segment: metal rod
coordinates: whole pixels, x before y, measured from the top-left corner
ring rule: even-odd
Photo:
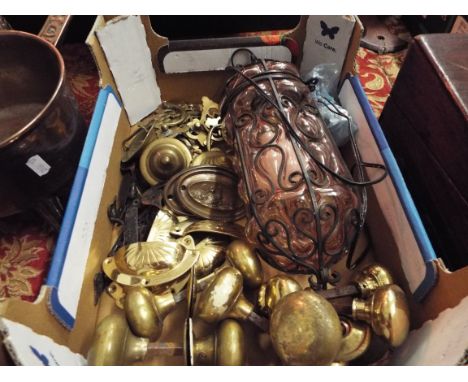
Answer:
[[[332,299],[350,296],[356,296],[360,294],[360,290],[358,288],[355,284],[351,284],[351,285],[340,287],[325,290],[317,291],[318,294],[327,299]]]

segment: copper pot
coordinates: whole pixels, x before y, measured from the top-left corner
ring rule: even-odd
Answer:
[[[83,119],[79,113],[76,101],[65,79],[65,67],[63,58],[55,45],[71,17],[65,16],[50,16],[39,36],[19,31],[6,30],[0,31],[0,200],[0,217],[8,216],[32,206],[39,200],[55,195],[61,188],[70,183],[74,176],[86,134],[86,127]]]

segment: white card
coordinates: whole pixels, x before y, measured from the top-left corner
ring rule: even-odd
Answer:
[[[111,21],[95,33],[106,56],[107,61],[116,83],[131,125],[136,123],[155,110],[161,102],[161,96],[151,58],[151,53],[147,44],[145,30],[139,16],[129,16]]]
[[[4,318],[0,317],[0,331],[3,336],[3,343],[10,354],[13,360],[17,365],[34,366],[82,366],[87,364],[85,358],[79,354],[73,352],[66,347],[58,344],[50,338],[46,336],[37,334],[33,330],[26,326]]]
[[[45,175],[50,171],[51,167],[42,157],[38,155],[33,155],[35,156],[30,157],[26,163],[27,166],[32,170],[39,176],[41,177]]]
[[[303,48],[303,58],[301,64],[301,75],[303,76],[310,72],[317,64],[336,64],[338,71],[338,77],[340,74],[346,57],[356,21],[354,17],[350,16],[314,16],[308,16],[306,28],[306,37]]]

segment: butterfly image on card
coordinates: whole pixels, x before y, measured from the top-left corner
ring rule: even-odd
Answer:
[[[332,27],[330,28],[325,22],[321,20],[320,23],[322,30],[321,34],[324,36],[328,35],[330,39],[334,39],[340,28],[338,26]]]

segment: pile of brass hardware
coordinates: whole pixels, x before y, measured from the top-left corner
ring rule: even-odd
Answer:
[[[402,344],[409,331],[409,312],[405,295],[385,268],[376,263],[355,271],[350,284],[329,289],[330,281],[322,290],[302,277],[275,271],[262,261],[244,232],[252,213],[240,200],[237,173],[232,169],[236,161],[216,103],[203,96],[201,105],[165,103],[141,123],[124,143],[121,165],[122,180],[118,194],[108,210],[109,219],[115,226],[115,242],[99,273],[95,277],[96,304],[104,291],[111,296],[117,308],[98,324],[88,355],[88,363],[94,365],[127,365],[136,363],[153,364],[162,358],[181,358],[187,365],[239,365],[256,364],[255,354],[262,353],[268,358],[265,364],[302,365],[330,365],[359,364],[378,343],[384,345],[381,355]],[[266,120],[275,119],[275,113],[260,102]],[[359,208],[359,201],[351,189],[349,208]],[[178,340],[165,341],[168,327]],[[294,176],[287,179],[294,184]]]

